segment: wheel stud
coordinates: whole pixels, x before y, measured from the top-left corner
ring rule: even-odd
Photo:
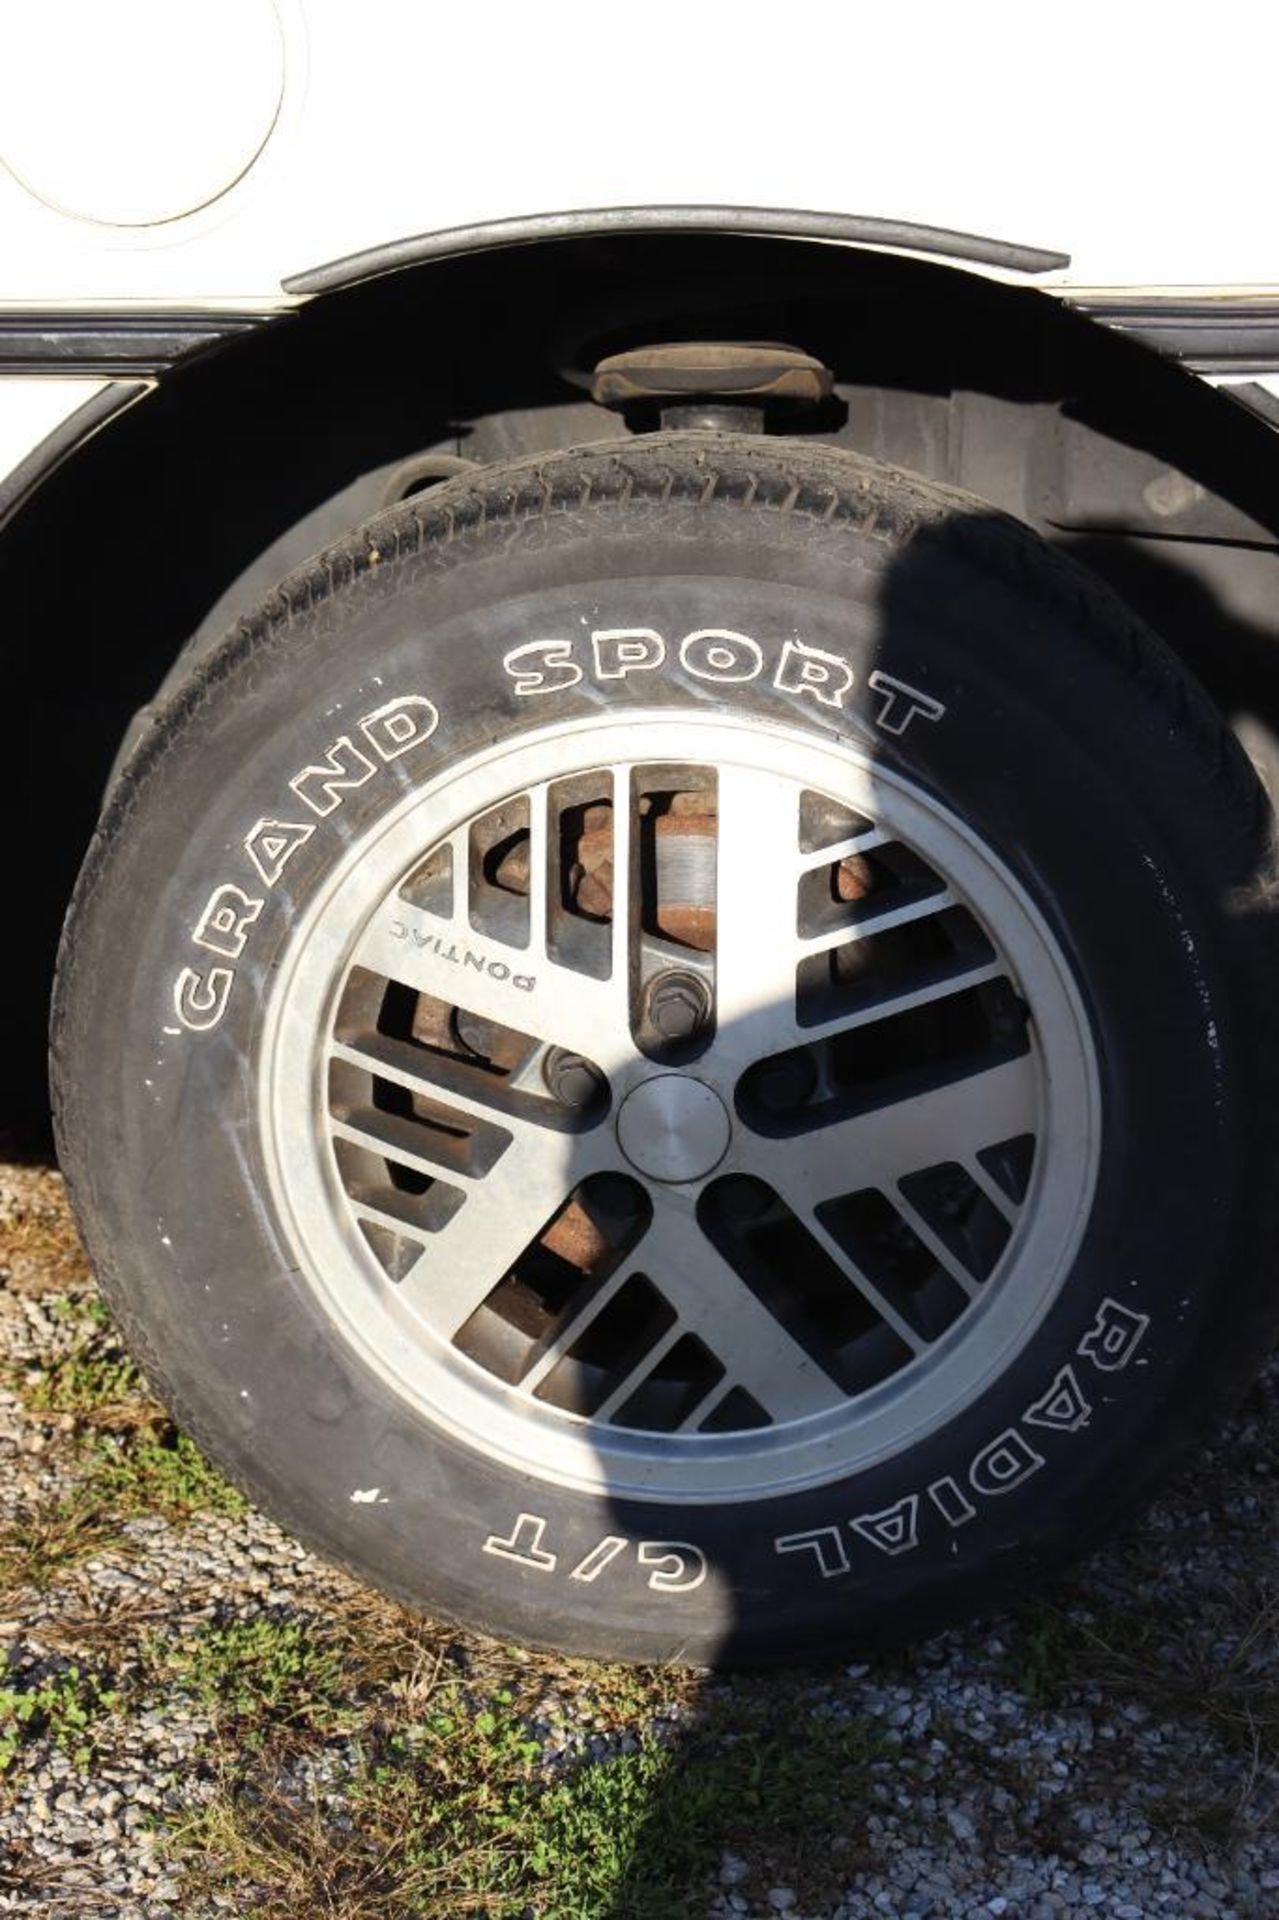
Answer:
[[[742,1088],[748,1099],[769,1116],[797,1111],[812,1097],[817,1085],[817,1067],[811,1052],[801,1048],[752,1065],[743,1078]]]
[[[710,1018],[711,996],[706,982],[697,974],[679,970],[669,970],[656,977],[650,984],[647,992],[645,1010],[647,1022],[661,1039],[670,1042],[684,1041],[693,1038]]]
[[[565,1106],[580,1111],[594,1105],[603,1093],[604,1079],[599,1069],[580,1055],[564,1049],[552,1048],[548,1053],[543,1064],[543,1077],[550,1092]]]

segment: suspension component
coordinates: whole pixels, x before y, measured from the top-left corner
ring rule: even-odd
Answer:
[[[797,417],[820,407],[833,393],[833,378],[826,365],[800,349],[777,343],[709,342],[660,343],[603,358],[596,367],[591,395],[598,405],[622,412],[635,427],[651,425],[654,414],[662,428],[761,433],[775,423],[794,426]]]

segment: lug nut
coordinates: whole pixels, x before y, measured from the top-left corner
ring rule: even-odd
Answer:
[[[769,1114],[783,1114],[801,1108],[811,1097],[817,1085],[817,1068],[811,1053],[806,1049],[798,1049],[755,1063],[743,1077],[742,1087],[748,1098]]]
[[[690,1039],[707,1023],[711,1009],[711,995],[705,981],[697,974],[673,970],[659,975],[649,986],[646,1002],[646,1020],[664,1040],[673,1042]]]
[[[604,1077],[595,1065],[578,1054],[554,1047],[546,1056],[543,1066],[543,1078],[551,1093],[566,1106],[578,1110],[586,1109],[599,1098],[604,1086]]]

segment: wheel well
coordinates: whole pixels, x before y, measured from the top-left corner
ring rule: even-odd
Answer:
[[[785,339],[818,355],[834,370],[843,413],[821,436],[973,492],[1028,521],[1110,579],[1183,655],[1228,712],[1252,714],[1279,735],[1279,686],[1274,667],[1279,436],[1225,396],[1044,294],[935,264],[868,251],[741,235],[633,233],[508,248],[428,263],[321,297],[294,314],[177,367],[148,398],[119,415],[50,477],[0,535],[0,601],[20,642],[18,706],[41,757],[21,802],[44,823],[33,963],[46,979],[58,922],[120,737],[193,634],[212,634],[247,595],[378,506],[386,469],[426,448],[489,461],[626,432],[588,401],[584,379],[598,357],[622,347],[671,338]],[[48,742],[59,742],[57,780],[42,761]],[[30,1005],[20,1020],[31,1053]]]

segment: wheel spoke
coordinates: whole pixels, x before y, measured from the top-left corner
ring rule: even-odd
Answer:
[[[538,1353],[531,1365],[522,1373],[520,1383],[523,1392],[532,1393],[581,1338],[595,1319],[608,1305],[634,1275],[635,1271],[632,1263],[625,1263],[596,1287],[589,1297],[558,1332]]]
[[[976,1157],[972,1156],[964,1159],[962,1163],[965,1172],[996,1209],[1009,1223],[1015,1223],[1021,1211],[1017,1204],[1004,1189],[987,1171]]]
[[[687,1330],[678,1319],[643,1355],[627,1372],[623,1378],[610,1392],[604,1401],[595,1409],[594,1418],[601,1422],[608,1422],[621,1409],[684,1335]]]
[[[683,1417],[677,1431],[685,1433],[695,1431],[712,1415],[719,1406],[735,1389],[735,1383],[719,1378],[707,1389]]]
[[[535,1136],[531,1132],[512,1141],[512,1145],[482,1181],[468,1187],[463,1205],[429,1240],[433,1259],[419,1263],[401,1285],[405,1297],[435,1334],[450,1341],[544,1228],[547,1221],[591,1167],[583,1164],[581,1144],[550,1133]]]
[[[629,1030],[629,1019],[633,947],[637,932],[634,863],[634,799],[631,788],[631,767],[621,766],[614,770],[612,822],[613,912],[611,931],[611,984],[615,991],[623,1027]]]
[[[923,986],[896,992],[887,989],[882,998],[854,1010],[832,1014],[827,1018],[803,1023],[798,1036],[807,1041],[814,1041],[867,1026],[900,1013],[904,1013],[1006,976],[1008,967],[1001,959],[969,966]]]
[[[387,1124],[387,1117],[370,1111],[358,1113],[347,1119],[332,1118],[330,1123],[335,1137],[388,1158],[400,1165],[433,1178],[445,1178],[450,1184],[471,1187],[484,1176],[466,1164],[464,1144],[449,1135],[437,1134],[401,1121],[393,1125]]]
[[[906,1225],[942,1268],[970,1299],[977,1298],[981,1289],[973,1275],[948,1245],[899,1188],[893,1193],[892,1204]]]
[[[955,896],[948,890],[941,890],[921,898],[868,915],[855,923],[831,928],[799,938],[799,953],[805,956],[844,946],[943,912],[955,905]]]
[[[591,1058],[607,1071],[618,1064],[618,1007],[624,993],[613,980],[599,981],[555,965],[546,954],[511,947],[489,935],[474,935],[458,917],[447,923],[401,901],[369,926],[354,956],[357,964],[453,1006]]]
[[[720,769],[718,785],[718,848],[716,872],[716,1056],[744,1064],[792,1045],[799,1036],[795,1015],[796,986],[799,789],[733,764]]]
[[[529,934],[529,951],[542,966],[548,959],[547,945],[548,897],[551,882],[549,864],[548,832],[549,790],[545,784],[540,784],[528,791],[529,819],[528,870]]]
[[[396,897],[373,917],[355,951],[354,964],[448,1004],[590,1059],[608,1073],[635,1055],[628,1021],[627,915],[614,916],[614,960],[609,979],[601,980],[555,962],[548,945],[548,788],[544,783],[529,789],[529,940],[523,947],[472,927],[468,911],[471,852],[468,835],[461,830],[449,838],[453,869],[452,910],[448,915],[431,913]],[[623,804],[614,809],[618,832],[628,809]],[[625,780],[617,776],[619,800],[626,797]]]
[[[548,1130],[546,1120],[536,1118],[536,1104],[519,1088],[509,1097],[504,1083],[488,1084],[480,1074],[463,1063],[419,1052],[404,1042],[376,1033],[365,1033],[350,1041],[333,1041],[331,1057],[361,1069],[411,1093],[427,1098],[463,1118],[492,1123],[510,1133],[540,1140]]]
[[[800,872],[804,872],[829,866],[871,851],[887,843],[890,836],[878,827],[870,826],[844,839],[829,843],[798,855],[796,864]]]
[[[875,1187],[892,1193],[901,1177],[935,1165],[967,1159],[975,1145],[984,1146],[1036,1130],[1040,1080],[1033,1054],[1027,1053],[945,1085],[837,1120],[785,1141],[760,1139],[741,1152],[742,1161],[775,1188],[806,1221],[819,1203],[860,1188]]]
[[[851,1286],[867,1300],[881,1319],[887,1323],[911,1351],[917,1354],[925,1350],[927,1344],[833,1237],[815,1214],[811,1213],[803,1220],[806,1228]]]
[[[694,1334],[722,1365],[731,1384],[743,1387],[777,1421],[809,1415],[840,1404],[845,1396],[835,1383],[782,1326],[705,1237],[694,1218],[688,1196],[661,1195],[651,1228],[631,1260],[652,1279],[679,1315],[681,1331]]]

